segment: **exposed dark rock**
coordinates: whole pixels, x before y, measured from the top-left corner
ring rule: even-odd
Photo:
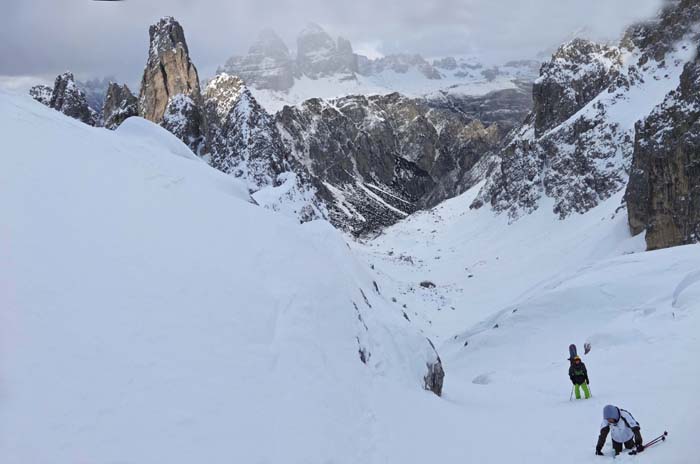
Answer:
[[[204,92],[205,112],[207,123],[207,148],[209,163],[217,169],[245,181],[251,194],[267,187],[282,187],[279,192],[286,197],[280,199],[281,203],[287,202],[293,207],[292,213],[302,221],[309,221],[323,216],[323,207],[316,187],[305,168],[288,154],[288,149],[283,143],[273,117],[266,112],[256,101],[240,78],[223,73],[219,75],[208,84]],[[283,204],[268,204],[270,195],[265,195],[265,206],[274,209],[283,208]],[[258,196],[257,201],[264,202]]]
[[[435,361],[426,365],[428,370],[424,378],[424,386],[425,390],[431,391],[438,396],[442,395],[445,374],[440,357],[435,349],[434,344],[428,338],[428,342],[434,351],[436,357]]]
[[[50,106],[51,98],[53,91],[51,87],[44,85],[34,85],[29,91],[30,96],[37,101],[47,106]]]
[[[542,67],[541,76],[534,84],[534,109],[521,127],[511,133],[509,140],[494,161],[486,183],[472,205],[475,209],[487,203],[496,211],[507,211],[512,221],[537,209],[544,195],[554,201],[553,211],[562,218],[574,213],[584,213],[620,191],[626,186],[635,147],[634,119],[629,120],[631,115],[655,104],[653,93],[644,91],[646,82],[669,80],[670,68],[683,64],[682,47],[676,40],[683,37],[698,41],[696,27],[700,19],[698,2],[683,1],[669,2],[660,19],[631,28],[618,48],[593,44],[587,41],[575,40],[559,49],[550,62]],[[634,181],[627,198],[639,198],[632,207],[630,222],[633,230],[638,230],[646,223],[640,212],[635,210],[646,194],[644,182]],[[640,60],[622,64],[622,48]],[[640,176],[640,163],[636,163],[631,175],[633,179]],[[640,101],[638,105],[630,104],[631,98]],[[637,117],[643,118],[647,115],[641,112]]]
[[[169,100],[162,118],[161,125],[184,142],[196,153],[202,155],[201,151],[204,146],[204,136],[203,129],[205,125],[204,117],[202,113],[201,106],[197,103],[191,97],[184,94],[177,94],[172,97]]]
[[[104,127],[111,129],[116,129],[123,121],[132,116],[138,115],[138,101],[125,84],[121,86],[115,83],[110,82],[104,102],[102,113]]]
[[[626,193],[630,229],[634,235],[646,230],[646,241],[648,250],[698,242],[700,238],[700,59],[696,58],[693,62],[687,64],[682,75],[679,87],[668,95],[663,103],[657,107],[651,115],[637,125],[633,165]]]
[[[464,95],[442,91],[430,96],[429,101],[430,106],[460,113],[470,119],[478,120],[486,127],[497,123],[502,138],[514,128],[521,125],[533,107],[532,98],[532,84],[525,82],[518,82],[519,88],[499,90],[478,96]]]
[[[49,104],[50,107],[65,114],[70,117],[77,119],[89,125],[95,125],[97,118],[96,113],[88,105],[84,92],[78,88],[72,73],[67,72],[57,76]]]
[[[467,175],[485,154],[496,149],[502,135],[496,124],[487,127],[456,109],[434,105],[424,100],[406,98],[396,93],[384,96],[351,96],[329,101],[311,99],[296,107],[286,107],[276,115],[277,125],[293,157],[309,169],[310,173],[326,187],[330,195],[329,208],[330,219],[335,225],[360,234],[391,224],[420,208],[429,207],[470,187],[477,180]]]
[[[589,102],[617,78],[622,62],[622,57],[619,48],[605,46],[581,39],[576,39],[561,47],[553,56],[551,60],[542,66],[540,77],[533,86],[535,138],[539,138],[546,132],[565,121]]]
[[[247,180],[251,191],[273,184],[278,174],[285,171],[286,150],[282,143],[272,118],[257,103],[243,83],[238,77],[221,74],[211,81],[205,89],[205,105],[207,117],[209,121],[208,133],[210,158],[210,164],[218,170]]]

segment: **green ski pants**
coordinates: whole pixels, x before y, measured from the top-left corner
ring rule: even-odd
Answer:
[[[583,383],[584,384],[576,384],[575,387],[575,395],[576,399],[581,399],[580,387],[581,388],[582,387],[584,392],[585,398],[588,399],[590,398],[590,391],[587,384]]]

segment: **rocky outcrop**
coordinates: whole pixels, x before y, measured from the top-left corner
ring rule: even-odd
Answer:
[[[207,121],[207,158],[214,168],[243,180],[256,201],[266,207],[287,213],[303,222],[326,216],[325,210],[315,185],[304,167],[289,157],[287,148],[283,143],[273,118],[256,101],[241,79],[224,73],[213,79],[204,90],[205,114]]]
[[[351,96],[329,101],[311,99],[296,107],[286,107],[276,115],[277,126],[293,157],[311,173],[330,193],[329,209],[330,219],[336,225],[359,235],[392,224],[420,208],[429,207],[470,187],[475,180],[467,174],[485,154],[495,151],[502,137],[497,125],[486,126],[452,108],[434,107],[426,100],[405,98],[397,93],[385,96]]]
[[[443,109],[462,113],[469,118],[481,121],[486,126],[498,124],[499,129],[504,136],[513,129],[521,125],[532,109],[532,85],[522,81],[517,88],[493,91],[486,94],[477,96],[467,95],[445,91],[438,92],[427,97],[431,107]]]
[[[391,71],[398,74],[404,74],[413,69],[415,69],[428,79],[441,79],[442,77],[439,71],[418,54],[394,54],[372,60],[363,61],[359,73],[363,75],[370,75],[379,74],[387,71]]]
[[[676,40],[684,37],[692,42],[699,21],[696,2],[677,1],[668,3],[660,19],[632,29],[617,48],[576,40],[562,47],[542,69],[541,77],[535,82],[533,111],[522,126],[513,132],[504,148],[494,160],[494,168],[472,206],[476,208],[488,203],[497,212],[507,212],[512,220],[536,210],[545,196],[552,200],[554,213],[563,218],[575,213],[584,213],[626,188],[635,146],[635,122],[647,117],[664,98],[665,93],[675,88],[684,64],[694,56],[694,50]]]
[[[206,112],[209,122],[209,142],[210,164],[218,170],[245,179],[249,184],[249,190],[254,191],[266,186],[272,185],[279,174],[290,169],[285,165],[286,151],[273,120],[258,104],[243,83],[238,77],[221,74],[208,84],[205,90]]]
[[[628,208],[630,229],[634,235],[646,230],[646,247],[650,250],[700,242],[700,57],[686,66],[677,89],[670,93],[662,104],[655,109],[650,116],[638,124],[632,169],[625,197]]]
[[[107,91],[102,112],[104,127],[112,130],[117,128],[123,121],[132,116],[138,115],[138,101],[125,84],[121,86],[110,81]]]
[[[443,386],[445,374],[441,360],[432,342],[428,338],[428,342],[434,353],[436,360],[433,362],[427,364],[427,372],[424,378],[424,389],[432,392],[438,396],[442,395]]]
[[[30,96],[35,100],[49,107],[51,101],[51,97],[54,90],[50,87],[45,85],[36,85],[31,87],[29,91]]]
[[[296,70],[296,66],[287,47],[279,36],[270,30],[265,30],[260,35],[257,40],[250,48],[247,56],[235,56],[229,59],[223,67],[218,70],[217,74],[226,73],[240,77],[250,86],[255,88],[285,91],[293,87]]]
[[[56,77],[54,88],[43,85],[34,85],[29,92],[30,96],[41,103],[62,112],[67,115],[91,125],[102,126],[101,112],[104,95],[100,96],[100,91],[97,87],[101,82],[97,80],[91,80],[86,84],[76,81],[72,73],[66,72]],[[99,104],[94,103],[99,101]]]
[[[171,17],[166,17],[150,27],[149,31],[150,41],[148,59],[141,82],[141,88],[139,98],[139,114],[143,117],[160,125],[172,98],[181,94],[187,96],[197,105],[201,104],[200,87],[198,73],[190,58],[183,30],[179,23]]]
[[[311,23],[297,36],[297,66],[299,73],[314,79],[321,77],[340,75],[351,79],[358,70],[357,58],[352,49],[350,42],[342,38],[334,39],[318,25]]]
[[[598,44],[582,39],[576,39],[561,47],[553,56],[551,60],[542,66],[540,78],[535,81],[533,88],[535,137],[539,138],[547,131],[561,124],[587,104],[616,79],[622,66],[622,54],[618,48]]]
[[[192,97],[184,94],[177,94],[170,98],[166,107],[161,123],[164,128],[176,136],[191,148],[197,155],[202,155],[205,148],[204,140],[204,132],[205,122],[200,103],[195,101]]]
[[[93,126],[96,124],[97,116],[94,110],[89,107],[84,92],[78,88],[72,73],[67,72],[57,76],[49,103],[50,107],[67,115],[68,116]]]

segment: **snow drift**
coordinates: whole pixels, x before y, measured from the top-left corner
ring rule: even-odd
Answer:
[[[364,265],[354,259],[341,235],[325,222],[303,224],[251,204],[246,187],[196,158],[182,142],[158,126],[139,118],[128,119],[116,132],[89,127],[28,99],[0,93],[0,125],[6,144],[0,157],[0,238],[0,454],[4,463],[147,462],[327,462],[342,456],[341,462],[371,462],[374,396],[398,398],[392,401],[437,403],[437,397],[422,390],[423,378],[437,361],[435,349],[380,295]]]

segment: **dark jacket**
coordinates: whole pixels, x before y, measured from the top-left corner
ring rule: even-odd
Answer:
[[[580,362],[581,363],[573,363],[569,370],[569,376],[573,384],[578,384],[589,383],[589,381],[586,367],[584,363]]]

